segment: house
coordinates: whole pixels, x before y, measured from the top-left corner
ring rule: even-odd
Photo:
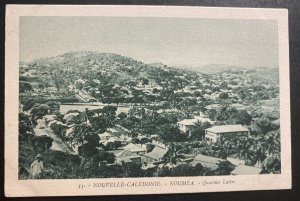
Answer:
[[[240,165],[236,167],[231,173],[231,175],[257,175],[261,173],[262,171],[262,169],[257,167],[255,167],[244,165]]]
[[[137,155],[141,155],[145,154],[146,150],[146,146],[138,145],[131,143],[130,143],[124,147],[122,148],[125,150],[130,151],[130,152],[135,154]]]
[[[131,152],[127,150],[124,150],[115,154],[116,159],[115,159],[117,164],[121,164],[122,165],[124,163],[134,163],[140,165],[141,163],[141,156],[137,155],[136,154]]]
[[[205,107],[206,110],[210,110],[221,111],[222,109],[222,105],[218,104],[212,104]]]
[[[113,137],[113,135],[107,132],[100,134],[97,135],[100,137],[100,143],[106,142],[108,140]]]
[[[196,119],[199,121],[204,123],[205,122],[210,122],[208,123],[212,124],[215,122],[213,121],[209,118],[207,118],[200,116],[195,116],[195,120]]]
[[[156,146],[151,152],[144,154],[143,158],[143,162],[151,163],[159,161],[162,161],[165,154],[167,153],[168,149]]]
[[[195,166],[200,163],[203,167],[208,168],[214,170],[215,170],[219,167],[219,163],[225,161],[224,159],[217,158],[213,157],[200,154],[198,154],[193,160],[191,163],[192,166]]]
[[[184,133],[189,133],[189,132],[191,129],[195,124],[195,123],[200,122],[208,122],[212,124],[214,122],[212,121],[208,118],[198,116],[194,116],[196,117],[192,119],[185,119],[179,122],[177,122],[177,126],[178,125],[180,130]]]
[[[207,106],[203,109],[205,109],[203,115],[204,117],[208,117],[211,112],[215,112],[217,113],[221,112],[222,108],[223,108],[222,105],[218,104],[212,104]],[[210,95],[209,94],[209,99],[211,99]]]
[[[230,162],[232,164],[236,166],[243,165],[245,165],[245,160],[243,160],[235,158],[227,157],[226,160]]]
[[[184,133],[189,133],[189,132],[193,126],[198,120],[196,119],[185,119],[179,122],[177,122],[177,126],[178,125],[180,130]]]
[[[205,139],[212,142],[218,142],[223,140],[226,138],[234,138],[238,137],[239,138],[243,137],[247,137],[251,134],[250,133],[249,129],[248,129],[243,126],[239,124],[235,125],[228,125],[214,126],[205,130]]]

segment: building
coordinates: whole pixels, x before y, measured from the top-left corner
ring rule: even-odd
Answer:
[[[118,164],[122,165],[124,163],[134,163],[140,165],[141,163],[141,156],[137,155],[136,154],[131,152],[127,150],[125,150],[115,154],[116,160],[115,162]]]
[[[214,170],[215,170],[219,167],[219,163],[225,161],[224,159],[217,158],[213,157],[200,154],[198,154],[193,160],[191,163],[192,166],[195,166],[200,163],[203,167],[208,168]]]
[[[212,104],[205,107],[206,110],[210,110],[221,111],[222,109],[222,105],[218,104]]]
[[[186,133],[188,134],[192,128],[195,124],[195,123],[200,122],[208,122],[212,124],[213,124],[213,121],[212,121],[208,118],[197,116],[196,116],[192,119],[185,119],[181,121],[177,122],[177,124],[179,128],[182,131],[180,132]]]
[[[218,104],[212,104],[207,106],[203,109],[205,109],[203,115],[205,117],[209,117],[211,112],[215,112],[217,113],[221,112],[222,108],[223,108],[222,105]],[[208,98],[211,99],[211,97],[212,96],[208,95]]]
[[[177,126],[178,125],[180,130],[184,133],[189,133],[189,132],[192,128],[194,124],[199,120],[196,119],[185,119],[179,122],[177,122]]]
[[[236,167],[231,173],[231,175],[257,175],[261,173],[262,171],[262,169],[257,167],[255,167],[244,165],[240,165]]]
[[[208,141],[214,142],[218,142],[223,140],[227,138],[234,138],[238,137],[239,138],[243,137],[247,137],[251,134],[250,133],[249,129],[248,129],[243,126],[239,124],[235,125],[228,125],[214,126],[205,130],[205,139]]]
[[[131,143],[130,143],[124,147],[122,148],[125,150],[131,151],[130,152],[135,154],[137,155],[141,155],[145,154],[146,150],[146,145],[142,146],[141,144],[141,146]]]
[[[111,138],[113,137],[113,135],[107,132],[100,134],[97,135],[100,137],[100,143],[103,143],[107,141]]]
[[[143,162],[150,163],[156,162],[158,161],[162,161],[165,154],[167,153],[168,149],[156,146],[151,152],[144,154],[143,158]]]

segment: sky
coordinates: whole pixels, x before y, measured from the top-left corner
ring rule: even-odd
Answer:
[[[73,51],[93,51],[115,53],[130,57],[143,62],[148,63],[161,62],[169,66],[200,66],[212,64],[225,64],[246,67],[278,67],[278,45],[277,22],[268,20],[247,20],[225,19],[209,19],[165,18],[111,17],[27,17],[20,17],[20,47],[19,54],[21,63],[44,57],[51,57]]]

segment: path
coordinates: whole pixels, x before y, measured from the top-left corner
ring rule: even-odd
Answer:
[[[34,129],[35,135],[38,136],[45,135],[50,137],[54,140],[53,141],[52,145],[50,149],[64,152],[70,154],[76,154],[73,150],[64,143],[60,137],[54,134],[52,129],[47,127],[42,119],[38,119],[37,121],[38,123],[36,127]]]

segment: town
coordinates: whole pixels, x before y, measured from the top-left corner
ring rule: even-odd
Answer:
[[[280,156],[279,78],[277,68],[271,69],[260,67],[251,69],[226,66],[222,69],[212,73],[194,71],[187,69],[167,66],[161,63],[148,64],[116,54],[92,52],[71,52],[59,56],[36,60],[26,64],[20,63],[19,82],[19,179],[29,179],[30,172],[29,168],[37,153],[42,155],[45,170],[36,179],[140,177],[208,176],[223,175],[280,174],[281,169]]]

